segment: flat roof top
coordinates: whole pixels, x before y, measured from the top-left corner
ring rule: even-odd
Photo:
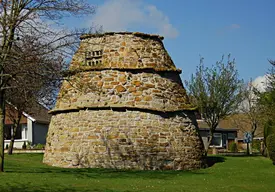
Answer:
[[[124,31],[126,32],[111,32],[99,33],[87,34],[81,35],[80,39],[82,40],[83,39],[91,38],[96,37],[100,37],[108,35],[113,35],[117,34],[126,35],[132,35],[130,34],[137,36],[151,38],[157,38],[161,40],[165,39],[163,38],[165,37],[155,34],[150,34],[138,32],[130,32]]]

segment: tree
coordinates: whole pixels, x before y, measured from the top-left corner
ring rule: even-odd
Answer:
[[[52,23],[57,24],[62,18],[70,16],[88,14],[94,13],[96,7],[87,4],[85,0],[31,0],[0,0],[0,82],[0,172],[3,172],[4,158],[4,118],[5,102],[7,99],[7,90],[16,89],[22,75],[23,71],[13,70],[14,69],[18,69],[17,66],[22,64],[27,65],[30,63],[36,63],[37,68],[42,67],[39,61],[33,62],[38,58],[49,58],[58,60],[67,56],[71,55],[68,48],[76,42],[74,37],[80,33],[72,33],[61,28],[57,25],[53,28],[51,27]],[[30,44],[37,55],[29,55],[25,56],[21,46],[27,39],[32,40],[32,44]],[[47,70],[39,71],[35,70],[35,72],[27,69],[26,73],[37,77],[50,75]],[[43,67],[47,69],[47,65]]]
[[[266,92],[257,92],[258,99],[257,101],[259,105],[259,107],[264,118],[263,119],[264,123],[270,121],[274,121],[275,117],[275,61],[271,60],[269,60],[269,61],[272,66],[267,75],[266,74],[267,80],[267,87],[265,91]]]
[[[260,114],[259,109],[257,105],[257,97],[254,93],[256,88],[253,85],[251,79],[250,82],[247,83],[245,88],[243,90],[243,99],[244,99],[239,108],[241,113],[245,114],[249,121],[250,127],[250,131],[252,135],[252,139],[253,139],[256,131],[259,126],[260,122]]]
[[[245,86],[243,90],[243,100],[240,104],[238,117],[239,116],[241,118],[239,118],[234,119],[234,120],[236,127],[241,128],[239,129],[245,133],[244,137],[246,138],[248,132],[249,133],[251,134],[251,145],[250,147],[250,143],[246,143],[247,147],[247,156],[248,154],[249,156],[252,151],[253,141],[253,139],[255,136],[256,131],[259,129],[260,123],[261,114],[258,107],[257,102],[257,98],[254,92],[256,89],[253,85],[251,79]],[[248,139],[245,139],[243,140],[247,140]]]
[[[273,141],[275,137],[274,138],[275,128],[275,78],[275,61],[273,60],[269,60],[269,62],[272,66],[267,75],[267,87],[265,92],[258,92],[257,94],[258,98],[257,102],[261,113],[263,117],[262,120],[263,125],[264,123],[264,141],[265,147],[269,150],[264,150],[264,152],[269,151],[271,150],[273,159],[273,161],[275,156],[274,149],[274,145],[275,141]],[[272,149],[273,150],[267,148],[270,148],[267,143],[271,144],[272,142]],[[271,137],[268,139],[269,135]]]
[[[198,110],[204,120],[210,128],[210,135],[207,143],[205,147],[206,151],[206,155],[211,142],[212,142],[214,133],[220,121],[237,110],[239,105],[242,100],[242,91],[243,81],[239,79],[238,73],[235,67],[235,60],[231,61],[229,54],[227,64],[224,64],[224,58],[217,62],[216,65],[209,68],[204,66],[202,57],[200,61],[200,64],[197,68],[196,73],[192,75],[191,80],[186,82],[186,86],[192,99],[194,103],[198,108]]]
[[[22,119],[23,112],[22,110],[16,107],[10,103],[6,103],[6,114],[5,118],[7,119],[7,118],[12,122],[11,133],[10,143],[8,149],[8,153],[10,156],[13,152],[13,148],[15,139],[15,136],[17,132],[20,125],[21,117]]]
[[[8,154],[12,155],[15,135],[19,127],[23,112],[26,112],[30,115],[32,115],[32,108],[39,103],[49,106],[53,105],[55,101],[55,97],[52,97],[56,90],[59,86],[60,82],[60,76],[64,64],[63,59],[57,60],[53,57],[47,57],[51,55],[44,56],[46,55],[40,54],[41,50],[37,50],[37,43],[34,44],[33,40],[29,36],[20,47],[20,52],[23,53],[21,58],[24,57],[32,58],[31,60],[29,59],[27,63],[25,63],[26,59],[20,60],[17,61],[17,65],[13,66],[13,72],[17,74],[15,83],[13,80],[10,85],[14,88],[6,90],[6,103],[8,103],[6,106],[6,116],[13,124],[11,131],[11,137],[9,146],[8,150]]]
[[[253,145],[253,139],[255,135],[263,132],[263,126],[262,121],[263,117],[258,103],[258,97],[257,93],[259,92],[257,88],[253,84],[251,79],[249,82],[244,85],[243,92],[243,100],[240,104],[238,111],[239,111],[239,114],[234,116],[232,119],[233,119],[235,126],[244,132],[250,132],[252,137],[252,147]]]

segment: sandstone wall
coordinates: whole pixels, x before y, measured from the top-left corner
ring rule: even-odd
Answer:
[[[82,36],[80,47],[74,56],[70,67],[67,73],[67,81],[64,81],[59,94],[56,106],[51,112],[53,114],[48,133],[46,148],[43,161],[50,165],[61,167],[92,167],[144,169],[195,169],[201,167],[203,160],[203,144],[198,132],[194,112],[194,108],[190,103],[179,76],[181,71],[177,69],[163,45],[161,36],[138,33],[120,32],[122,33],[110,33]]]
[[[162,73],[163,74],[148,72],[143,72],[139,73],[132,71],[104,70],[100,71],[92,71],[79,73],[71,77],[69,81],[64,82],[60,92],[56,106],[54,111],[85,108],[110,107],[114,108],[121,107],[126,107],[144,109],[149,109],[159,111],[168,111],[189,110],[193,107],[189,102],[184,88],[179,77],[170,72]]]
[[[170,114],[136,111],[88,110],[80,110],[82,111],[76,112],[58,114],[52,117],[50,128],[48,135],[48,141],[44,158],[44,162],[50,165],[65,167],[93,167],[139,169],[189,169],[200,168],[202,163],[202,144],[197,131],[194,120],[194,115],[190,112],[181,112]]]
[[[70,70],[83,69],[94,69],[92,68],[101,69],[103,68],[108,69],[112,68],[117,69],[153,69],[157,71],[177,71],[176,67],[164,47],[160,37],[158,36],[144,34],[138,33],[131,33],[127,34],[123,33],[117,33],[115,34],[93,35],[87,35],[83,37],[80,46],[78,50],[74,56],[71,65]]]

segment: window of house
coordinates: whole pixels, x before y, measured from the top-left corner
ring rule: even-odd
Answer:
[[[16,131],[15,136],[14,138],[17,139],[22,139],[22,128],[21,130],[22,126],[21,128],[20,124]]]
[[[235,137],[235,133],[228,133],[228,139],[235,139],[236,135]]]
[[[211,144],[211,146],[220,147],[222,147],[222,134],[220,133],[214,133],[213,138]]]
[[[25,137],[24,130],[24,128],[28,125],[22,124],[21,123],[17,129],[15,135],[13,132],[13,128],[12,130],[13,125],[5,125],[4,128],[4,139],[6,140],[10,140],[13,134],[14,136],[14,138],[17,139],[25,139],[22,137]]]
[[[27,126],[27,124],[23,124],[22,127],[22,139],[27,139],[28,138],[27,135],[27,129],[28,131]]]
[[[11,135],[12,125],[4,125],[4,139],[6,140],[10,140],[11,139]]]

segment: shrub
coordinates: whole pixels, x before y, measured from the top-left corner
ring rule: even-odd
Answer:
[[[33,148],[38,149],[44,149],[45,145],[39,143]]]
[[[253,140],[252,147],[252,149],[259,151],[261,151],[261,141],[259,140]]]
[[[32,148],[31,143],[30,141],[27,141],[27,146],[26,147],[27,149],[31,149]]]
[[[229,148],[230,152],[238,152],[237,144],[235,142],[231,142],[233,143],[230,143]]]
[[[264,128],[264,141],[265,145],[267,145],[266,140],[269,135],[274,134],[275,134],[275,126],[273,121],[271,120],[269,120],[265,123]]]
[[[272,161],[275,162],[275,134],[272,134],[268,136],[266,140],[267,147],[269,156]]]

